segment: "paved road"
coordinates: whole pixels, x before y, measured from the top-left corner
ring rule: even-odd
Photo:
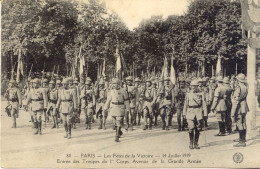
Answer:
[[[1,127],[1,157],[2,167],[97,167],[146,167],[150,166],[159,167],[188,167],[186,166],[199,167],[205,166],[212,167],[219,167],[223,166],[228,167],[239,167],[260,166],[260,161],[255,159],[260,159],[259,149],[260,147],[260,135],[255,136],[253,139],[247,140],[247,148],[234,148],[232,139],[237,138],[237,134],[221,137],[214,136],[218,133],[218,128],[215,117],[211,116],[209,119],[210,128],[206,131],[201,133],[199,143],[202,149],[198,150],[189,150],[188,132],[177,132],[176,117],[174,117],[173,128],[169,131],[162,131],[160,125],[149,131],[143,131],[141,126],[136,126],[134,131],[125,132],[119,143],[114,142],[115,131],[111,129],[111,119],[108,120],[108,130],[98,130],[97,122],[93,124],[92,130],[85,130],[84,124],[80,123],[77,128],[72,130],[72,139],[68,140],[63,138],[65,133],[63,127],[56,129],[51,129],[52,124],[47,124],[47,127],[43,126],[43,135],[33,135],[32,125],[29,121],[29,113],[21,111],[18,121],[18,128],[14,129],[11,128],[12,123],[11,118],[7,117],[4,111],[5,102],[2,102]],[[242,154],[243,158],[242,163],[239,157],[236,164],[232,158],[235,153]],[[260,116],[258,112],[257,119],[258,123],[257,125],[259,130]],[[80,121],[84,121],[83,116]],[[170,153],[172,157],[168,157]]]

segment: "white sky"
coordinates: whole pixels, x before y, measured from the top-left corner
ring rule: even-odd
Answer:
[[[190,0],[104,0],[106,3],[107,8],[114,10],[123,20],[128,27],[128,28],[132,30],[133,28],[138,27],[139,23],[144,19],[147,19],[154,15],[161,15],[165,18],[170,15],[180,15],[184,14],[187,10],[189,3]]]

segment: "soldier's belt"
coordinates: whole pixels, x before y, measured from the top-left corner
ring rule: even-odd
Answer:
[[[189,108],[200,108],[201,106],[202,105],[198,105],[194,106],[189,106]]]
[[[57,100],[49,100],[50,103],[56,104],[57,102]]]
[[[124,105],[124,102],[112,102],[112,104],[117,105]]]
[[[16,97],[15,99],[11,99],[8,101],[14,102],[18,102],[18,99]]]
[[[43,101],[43,99],[30,99],[33,101]]]
[[[72,102],[72,100],[61,100],[61,102]]]
[[[146,98],[143,99],[143,100],[148,102],[152,102],[152,99]]]

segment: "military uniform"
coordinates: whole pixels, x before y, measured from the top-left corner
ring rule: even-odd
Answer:
[[[92,88],[90,87],[91,83],[90,81],[86,81],[85,84],[86,86],[83,91],[82,89],[80,96],[81,102],[81,111],[85,113],[86,125],[86,129],[91,129],[91,122],[93,117],[95,105],[95,94]]]
[[[72,95],[75,95],[75,102],[77,108],[79,104],[79,95],[78,91],[79,92],[77,88],[73,83],[73,79],[72,77],[68,77],[67,79],[68,81],[69,87],[74,94]],[[78,118],[78,113],[77,111],[73,111],[72,116],[71,122],[73,129],[76,129],[76,122],[78,121],[79,117]]]
[[[136,95],[136,111],[137,117],[135,117],[134,121],[136,121],[136,118],[138,118],[138,120],[137,124],[140,125],[141,123],[140,124],[142,114],[142,110],[143,102],[140,96],[141,96],[142,93],[144,89],[143,88],[140,83],[142,81],[138,78],[139,77],[135,78],[135,86],[137,90]]]
[[[26,108],[31,101],[31,110],[33,111],[34,115],[35,126],[36,130],[34,134],[42,134],[42,130],[41,132],[42,126],[42,117],[43,111],[46,112],[48,103],[48,100],[46,90],[45,90],[38,85],[40,85],[40,81],[38,79],[34,79],[33,84],[34,85],[33,87],[28,94],[27,99],[25,104],[26,106]]]
[[[158,117],[160,113],[159,108],[159,103],[160,102],[156,101],[153,106],[153,110],[154,124],[156,127],[158,124]],[[158,81],[157,80],[153,82],[153,87],[155,91],[156,95],[158,95],[159,89],[157,87]]]
[[[196,86],[198,86],[198,82],[195,80],[193,80],[190,85],[194,89],[191,89],[189,93],[186,94],[183,111],[184,118],[186,118],[188,122],[189,133],[190,141],[190,149],[196,148],[196,149],[200,148],[198,146],[199,135],[200,133],[198,128],[199,120],[201,120],[203,118],[203,114],[205,116],[207,116],[207,110],[205,98],[204,94],[197,89]]]
[[[45,79],[42,79],[41,83],[41,87],[45,92],[47,94],[49,90],[48,85],[48,79],[44,78]],[[44,119],[45,117],[44,122],[49,122],[49,118],[50,114],[46,114],[48,113],[44,110]]]
[[[78,108],[76,102],[76,95],[75,91],[71,88],[68,87],[68,83],[69,79],[63,79],[63,83],[64,87],[62,89],[59,93],[57,105],[57,109],[58,108],[60,113],[62,113],[64,123],[64,127],[66,132],[66,135],[63,137],[70,139],[71,137],[72,120],[72,116],[73,114],[77,109]]]
[[[58,91],[55,87],[54,85],[55,83],[54,81],[50,81],[50,88],[47,94],[48,96],[48,102],[49,100],[48,105],[47,114],[50,114],[53,118],[53,123],[54,123],[52,128],[56,128],[57,127],[58,129],[58,116],[56,106],[58,99]]]
[[[229,82],[230,84],[228,77],[225,77],[223,80],[223,87],[224,87],[226,91],[225,92],[225,100],[227,108],[225,119],[226,132],[229,133],[233,132],[232,131],[232,126],[231,111],[232,104],[231,100],[231,96],[233,92],[233,90],[230,85]]]
[[[136,87],[132,85],[132,78],[131,76],[126,78],[127,83],[128,83],[126,87],[126,91],[129,97],[130,105],[130,112],[126,113],[125,116],[125,120],[127,125],[126,129],[128,129],[129,125],[129,119],[130,121],[131,128],[133,131],[134,118],[135,120],[136,114],[136,110],[135,112],[136,108],[137,94],[137,89]],[[130,119],[129,117],[130,114]]]
[[[152,109],[154,104],[156,100],[156,93],[154,89],[151,85],[151,80],[149,79],[147,79],[146,82],[150,83],[150,86],[146,86],[142,92],[141,96],[143,101],[142,109],[143,113],[144,121],[145,121],[144,128],[142,129],[146,130],[148,127],[148,129],[152,129],[153,110]]]
[[[240,142],[236,145],[233,146],[238,147],[244,147],[246,146],[245,141],[246,143],[246,115],[249,110],[246,99],[247,97],[248,92],[248,88],[246,78],[244,74],[238,74],[236,78],[238,82],[238,85],[234,92],[233,97],[232,107],[231,111],[231,115],[233,118],[238,128],[239,132],[239,139],[233,141],[237,141]]]
[[[129,100],[128,96],[125,90],[126,89],[120,88],[119,83],[120,83],[119,79],[115,78],[112,81],[113,86],[114,86],[110,91],[107,97],[107,99],[104,106],[104,111],[107,112],[109,108],[110,109],[109,111],[111,114],[113,121],[113,122],[116,127],[116,134],[115,141],[119,142],[119,138],[122,134],[121,127],[125,113],[129,112],[130,111]]]
[[[16,122],[16,118],[20,117],[19,116],[19,106],[21,109],[22,105],[22,99],[21,94],[19,90],[19,89],[12,85],[15,85],[15,81],[14,80],[10,80],[10,82],[9,82],[11,86],[6,90],[5,97],[6,97],[8,101],[8,106],[6,106],[11,108],[11,110],[6,110],[9,111],[10,111],[10,115],[11,115],[13,121],[13,125],[12,128],[16,128],[17,127]]]
[[[212,111],[215,112],[218,120],[219,126],[219,134],[218,132],[217,136],[224,136],[225,134],[225,119],[227,111],[227,107],[225,99],[226,99],[226,89],[223,85],[223,81],[222,77],[218,77],[217,76],[218,86],[215,91],[214,96],[213,102],[211,108]]]
[[[106,129],[105,124],[106,126],[106,121],[108,114],[108,112],[104,112],[103,109],[103,107],[106,101],[107,97],[107,90],[104,86],[105,84],[103,80],[104,79],[101,79],[98,85],[98,89],[97,87],[95,94],[96,94],[96,115],[98,119],[99,117],[99,129],[103,129],[102,128]]]
[[[159,107],[160,113],[162,119],[163,125],[162,129],[165,130],[169,130],[169,125],[171,122],[172,111],[174,104],[174,94],[173,85],[172,87],[169,83],[170,79],[167,78],[164,80],[168,82],[168,84],[163,84],[165,85],[161,87],[159,94],[160,99],[160,103]]]
[[[56,81],[56,87],[58,95],[59,98],[59,94],[62,89],[61,81],[62,80],[58,79]],[[56,108],[56,111],[59,123],[62,124],[63,123],[61,115],[58,108],[57,110]]]

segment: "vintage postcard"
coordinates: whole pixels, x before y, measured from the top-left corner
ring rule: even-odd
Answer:
[[[255,168],[260,167],[260,20],[260,0],[254,0],[2,0],[1,5],[1,148],[0,164],[2,168]]]

